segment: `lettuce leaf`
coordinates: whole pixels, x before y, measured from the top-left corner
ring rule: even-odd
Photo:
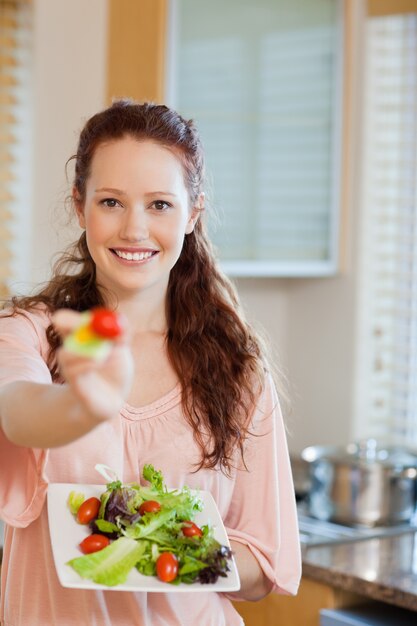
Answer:
[[[101,519],[98,519],[94,520],[94,530],[97,530],[104,534],[109,534],[118,533],[119,531],[119,527],[115,524],[106,520]]]
[[[139,523],[133,524],[122,530],[123,534],[134,539],[142,539],[147,537],[161,527],[169,524],[169,522],[175,519],[176,513],[174,509],[169,510],[162,510],[158,513],[152,514],[147,514],[142,517]]]
[[[71,566],[81,577],[94,581],[95,583],[110,586],[114,586],[125,582],[130,571],[136,564],[140,560],[146,549],[145,542],[139,542],[126,537],[121,537],[100,551],[70,560],[67,564]]]
[[[84,502],[85,498],[84,494],[75,491],[71,491],[68,497],[67,503],[70,510],[73,515],[76,515],[82,503]]]
[[[164,481],[163,477],[162,472],[157,470],[150,464],[145,464],[143,468],[142,474],[144,479],[150,482],[155,491],[162,494],[167,491]]]

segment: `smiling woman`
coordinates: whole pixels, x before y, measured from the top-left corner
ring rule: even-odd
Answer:
[[[185,235],[190,234],[202,208],[202,195],[194,206],[190,207],[181,163],[172,150],[152,141],[139,141],[131,137],[126,137],[119,140],[101,144],[97,149],[91,162],[91,173],[86,185],[84,199],[75,188],[74,196],[80,226],[86,229],[87,245],[96,267],[97,279],[100,285],[122,300],[126,292],[146,289],[146,298],[160,299],[166,291],[171,270],[177,261],[181,252]]]
[[[153,625],[241,626],[243,621],[227,596],[216,592],[148,594],[144,591],[119,594],[103,591],[68,590],[61,587],[52,562],[45,498],[49,483],[97,483],[93,469],[98,462],[112,467],[123,482],[135,482],[147,463],[162,470],[168,485],[209,490],[223,518],[240,577],[241,587],[234,597],[256,601],[271,592],[296,594],[300,575],[300,555],[294,494],[285,433],[278,397],[259,339],[243,317],[234,287],[218,268],[204,225],[204,154],[196,126],[166,106],[122,100],[93,116],[82,129],[76,153],[72,200],[82,233],[74,248],[57,263],[51,281],[34,296],[13,299],[0,318],[0,514],[6,524],[0,619],[15,626],[71,624],[103,626]],[[67,338],[83,319],[81,312],[94,307],[106,307],[124,315],[127,329],[110,342],[108,354],[102,360],[68,349]],[[156,561],[164,550],[160,545],[151,554]]]

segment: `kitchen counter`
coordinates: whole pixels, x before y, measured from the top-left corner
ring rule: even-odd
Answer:
[[[405,534],[388,537],[368,539],[341,544],[314,546],[303,546],[303,576],[339,589],[408,609],[417,612],[417,532],[409,532]]]

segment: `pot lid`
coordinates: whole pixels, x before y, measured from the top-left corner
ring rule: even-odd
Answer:
[[[352,465],[359,465],[375,463],[389,467],[417,467],[417,453],[402,446],[383,445],[373,438],[351,443],[344,447],[332,446],[311,446],[304,449],[301,454],[302,458],[306,461],[310,463],[320,460],[327,460],[334,463],[346,463]]]

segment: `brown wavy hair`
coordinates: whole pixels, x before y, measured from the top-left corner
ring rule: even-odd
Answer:
[[[220,468],[228,475],[235,464],[235,451],[243,455],[243,445],[249,433],[251,410],[264,382],[264,367],[260,340],[244,319],[234,287],[217,265],[211,244],[207,236],[203,216],[199,217],[193,232],[185,236],[182,252],[170,275],[166,303],[168,327],[167,353],[183,388],[182,400],[186,418],[193,430],[195,439],[201,450],[201,461],[197,468]],[[172,150],[181,159],[190,206],[195,206],[200,193],[204,190],[204,154],[200,138],[192,120],[186,120],[167,106],[150,103],[139,104],[129,100],[118,100],[108,108],[89,119],[81,132],[77,152],[69,161],[75,160],[74,189],[81,203],[85,200],[86,183],[90,174],[93,155],[100,144],[130,136],[138,140],[153,140]],[[43,305],[52,312],[60,308],[70,308],[80,311],[105,304],[102,291],[97,284],[95,267],[83,232],[79,240],[55,264],[51,280],[36,295],[11,298],[15,312]],[[60,381],[55,356],[60,340],[52,325],[47,328],[47,337],[51,348],[49,365],[54,380]]]

